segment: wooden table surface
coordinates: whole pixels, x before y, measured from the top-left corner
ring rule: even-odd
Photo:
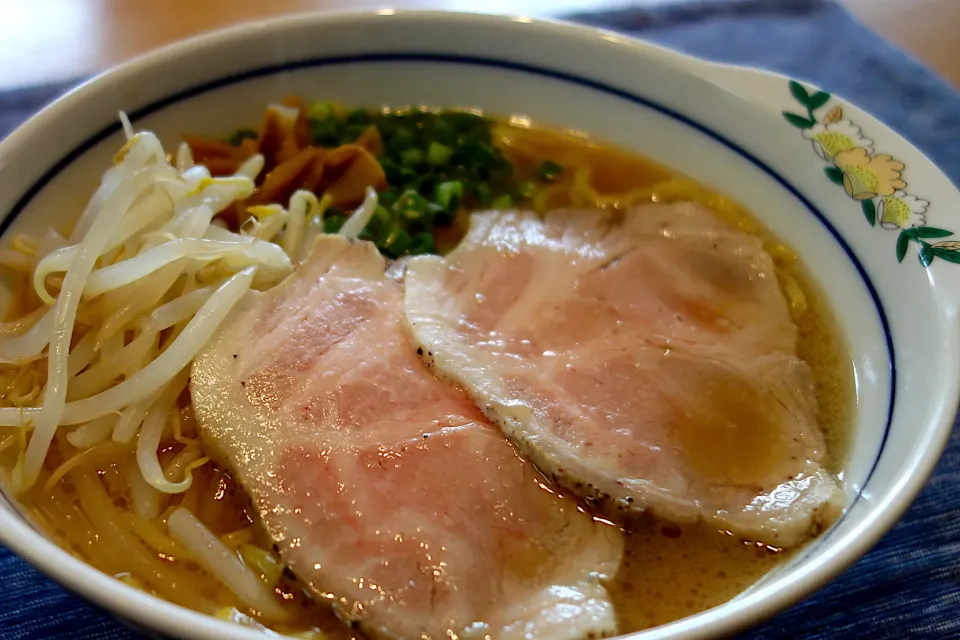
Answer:
[[[397,8],[438,8],[545,16],[551,16],[575,10],[603,9],[631,2],[627,0],[191,0],[189,0],[0,0],[0,90],[74,78],[102,70],[136,55],[184,37],[231,24],[289,13],[319,9],[370,8],[389,6]],[[906,49],[953,83],[960,87],[960,0],[841,0],[851,11],[884,36]],[[656,3],[664,0],[632,0],[632,4]]]

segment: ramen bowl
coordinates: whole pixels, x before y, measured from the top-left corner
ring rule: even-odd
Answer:
[[[948,438],[957,407],[960,287],[960,192],[923,154],[870,115],[841,98],[786,78],[734,82],[736,73],[641,42],[597,30],[529,19],[448,13],[380,11],[296,16],[229,29],[178,43],[107,72],[66,95],[21,126],[0,145],[0,211],[3,235],[64,227],[80,212],[124,138],[116,113],[124,109],[137,128],[154,130],[169,147],[185,132],[221,132],[259,121],[265,103],[288,94],[352,105],[416,105],[475,108],[590,134],[662,162],[739,201],[796,250],[832,307],[849,344],[857,383],[857,408],[852,447],[842,475],[847,501],[844,514],[832,527],[735,599],[699,614],[634,635],[638,638],[700,638],[726,635],[749,626],[806,597],[863,555],[901,516],[930,474]],[[161,601],[93,569],[43,536],[8,498],[0,503],[0,540],[60,584],[148,633],[175,638],[259,638],[257,632]]]

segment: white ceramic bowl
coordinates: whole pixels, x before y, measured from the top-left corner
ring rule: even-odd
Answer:
[[[0,145],[0,228],[37,231],[77,214],[122,142],[117,112],[126,109],[137,126],[154,130],[169,144],[184,132],[228,133],[234,127],[258,122],[266,102],[291,94],[358,105],[476,106],[495,114],[521,113],[543,123],[578,129],[652,156],[738,199],[796,248],[828,295],[849,339],[859,383],[859,409],[853,451],[844,475],[849,505],[844,518],[797,556],[730,603],[639,635],[645,638],[697,638],[727,634],[759,621],[811,593],[866,552],[908,507],[940,456],[957,409],[960,281],[960,245],[949,232],[960,229],[960,193],[920,152],[863,111],[839,99],[778,77],[709,64],[601,31],[525,19],[456,14],[382,11],[377,13],[306,15],[235,28],[180,43],[134,61],[89,82],[31,119]],[[154,599],[94,570],[43,538],[5,500],[0,507],[0,540],[60,583],[145,630],[183,638],[256,638],[256,633]]]

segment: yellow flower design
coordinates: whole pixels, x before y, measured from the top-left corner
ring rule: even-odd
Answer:
[[[925,214],[930,202],[899,190],[892,195],[880,197],[877,206],[877,217],[882,227],[886,229],[903,229],[926,225],[926,219]]]
[[[823,122],[816,124],[810,128],[803,130],[802,135],[812,142],[814,149],[819,156],[828,162],[833,160],[840,153],[860,147],[872,151],[873,142],[863,137],[860,128],[848,120],[829,121],[825,118]]]
[[[887,154],[870,155],[865,148],[855,148],[838,153],[834,159],[834,164],[843,174],[843,185],[849,196],[857,200],[866,200],[881,196],[891,196],[899,189],[906,187],[906,183],[900,177],[905,165]]]

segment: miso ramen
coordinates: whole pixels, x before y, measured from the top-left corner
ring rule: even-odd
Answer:
[[[125,125],[127,141],[68,235],[10,236],[0,264],[12,276],[15,303],[0,324],[0,426],[4,484],[45,532],[74,555],[128,585],[182,606],[235,622],[301,638],[429,635],[510,637],[522,622],[533,636],[556,637],[542,594],[552,585],[584,588],[566,637],[631,633],[695,614],[734,598],[831,524],[837,515],[856,402],[852,361],[831,309],[799,258],[740,205],[672,168],[581,134],[465,110],[353,109],[290,98],[268,107],[262,124],[218,138],[187,131],[169,155],[154,134]],[[503,486],[438,529],[444,561],[431,568],[430,608],[442,620],[420,623],[415,594],[384,582],[421,579],[424,567],[384,569],[379,527],[407,526],[423,552],[415,508],[400,498],[371,524],[358,505],[340,512],[323,487],[334,486],[345,504],[366,504],[368,461],[350,471],[362,439],[380,465],[406,464],[402,482],[457,476],[427,443],[478,424],[485,449],[463,459],[465,473],[494,459],[496,467],[477,487]],[[410,385],[451,404],[413,444],[399,446],[353,394],[350,358],[370,367],[400,342]],[[262,450],[236,438],[287,427],[322,454],[272,468]],[[464,566],[485,557],[487,516],[511,526],[494,557],[510,566],[485,567],[512,595],[488,594]],[[622,269],[691,246],[702,252],[697,262],[676,266],[677,280],[642,283]],[[773,504],[770,465],[823,488],[815,506]],[[791,407],[781,416],[720,401],[697,414],[696,402],[744,385]],[[377,568],[368,575],[334,554],[309,555],[349,528]],[[796,518],[798,530],[782,531],[770,520],[716,515],[751,500]],[[408,383],[381,368],[364,370],[366,395],[399,384],[388,396],[402,406]],[[314,515],[258,477],[302,483]],[[618,370],[614,355],[595,354],[611,345],[651,356]],[[608,430],[639,444],[622,455],[601,449]],[[760,429],[780,430],[755,464],[728,452],[767,447]],[[515,297],[490,282],[517,280],[520,267],[533,283]],[[285,396],[309,386],[313,400],[285,414]],[[209,378],[236,361],[239,389]],[[646,401],[668,426],[633,421]],[[647,387],[673,376],[697,394]],[[423,493],[462,503],[453,483]],[[576,355],[547,375],[559,343]],[[563,572],[554,567],[562,547],[578,556]],[[226,414],[250,425],[220,424],[216,413],[236,401]],[[664,356],[673,364],[644,379],[634,370],[661,366]],[[322,477],[337,446],[337,480]],[[650,334],[638,335],[633,318],[650,318]],[[616,404],[640,382],[646,386],[630,404]],[[306,534],[285,524],[303,510]],[[534,344],[552,330],[564,335],[546,346]],[[415,298],[421,290],[440,292],[427,304]],[[806,447],[801,467],[789,439]],[[382,316],[378,331],[355,328]],[[464,496],[481,495],[462,477]],[[353,595],[367,581],[374,597]],[[258,423],[261,409],[279,417]]]

